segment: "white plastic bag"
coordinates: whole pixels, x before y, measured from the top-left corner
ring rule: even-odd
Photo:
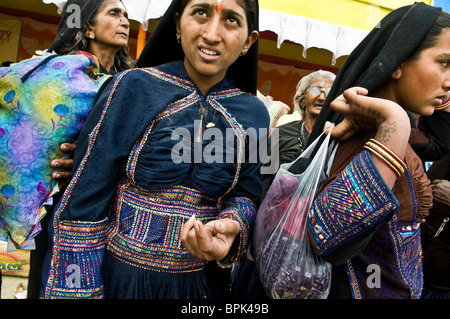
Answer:
[[[326,136],[314,157],[310,159],[312,153],[322,137],[323,133],[293,162],[281,166],[257,213],[255,225],[254,242],[254,251],[256,266],[266,293],[274,299],[325,299],[328,295],[331,282],[331,265],[315,254],[310,244],[307,229],[307,214],[310,209],[319,189],[327,177],[336,149],[334,142],[330,144],[330,133]],[[307,167],[301,174],[293,174],[288,170],[302,161],[307,163]]]

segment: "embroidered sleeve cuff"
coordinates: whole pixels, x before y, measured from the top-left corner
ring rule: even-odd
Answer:
[[[308,226],[315,252],[322,256],[326,256],[353,239],[363,234],[377,225],[386,217],[398,208],[399,204],[393,193],[384,181],[372,160],[370,153],[366,150],[356,156],[353,160],[314,202],[308,217]]]
[[[99,222],[63,221],[59,223],[57,240],[54,245],[53,255],[48,276],[49,275],[44,293],[44,298],[55,298],[59,299],[64,298],[76,299],[93,298],[103,298],[103,281],[101,275],[101,267],[103,259],[107,221],[105,220]]]
[[[228,201],[229,206],[219,214],[219,219],[228,218],[235,220],[240,224],[240,232],[239,241],[235,241],[230,250],[229,254],[223,259],[217,262],[220,267],[225,268],[229,268],[233,266],[248,245],[250,231],[253,227],[256,214],[256,206],[254,202],[247,198],[243,197],[236,197]]]

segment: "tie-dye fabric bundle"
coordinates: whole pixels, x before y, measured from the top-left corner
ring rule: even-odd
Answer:
[[[49,164],[52,159],[65,157],[59,148],[62,142],[75,142],[92,106],[96,93],[107,77],[99,74],[99,64],[96,58],[84,52],[76,52],[67,56],[50,55],[32,58],[0,69],[0,239],[7,240],[16,248],[29,249],[33,246],[33,238],[39,231],[39,222],[46,210],[40,207],[59,189],[51,177],[52,169]]]

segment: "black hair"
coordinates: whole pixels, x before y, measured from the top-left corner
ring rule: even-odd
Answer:
[[[85,35],[88,30],[88,24],[95,25],[95,21],[98,13],[105,7],[108,1],[106,0],[101,3],[101,4],[92,15],[88,22],[84,24],[73,38],[59,50],[60,54],[64,55],[74,51],[88,51],[89,41]],[[115,54],[114,65],[118,72],[135,67],[134,66],[134,61],[129,55],[128,46],[120,50]]]
[[[429,31],[422,42],[411,56],[410,59],[414,60],[419,58],[421,52],[436,45],[438,38],[444,29],[450,28],[450,14],[446,12],[442,11]]]

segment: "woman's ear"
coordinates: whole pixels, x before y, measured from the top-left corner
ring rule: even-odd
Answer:
[[[176,12],[173,14],[173,18],[176,26],[176,34],[179,35],[180,35],[180,23],[179,14],[180,13]]]
[[[87,30],[85,34],[86,37],[91,39],[94,40],[95,38],[95,33],[91,25],[88,22],[87,26]]]
[[[402,74],[402,65],[401,65],[392,73],[391,77],[396,80],[400,79],[400,78]]]
[[[301,109],[305,109],[306,107],[306,103],[304,97],[304,96],[300,98],[299,102],[299,106]]]
[[[254,29],[248,38],[244,46],[243,51],[248,51],[252,44],[253,45],[255,43],[258,38],[259,34],[258,31],[255,30]]]

